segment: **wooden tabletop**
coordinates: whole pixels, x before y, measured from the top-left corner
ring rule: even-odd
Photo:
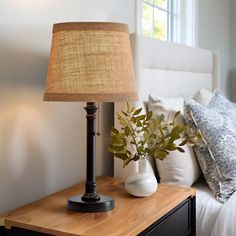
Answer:
[[[109,177],[101,177],[97,179],[97,192],[100,194],[113,196],[115,200],[115,209],[109,212],[99,213],[85,213],[73,212],[66,209],[67,197],[70,196],[83,193],[84,185],[83,183],[76,185],[54,194],[32,203],[12,211],[8,213],[5,219],[5,228],[17,227],[54,235],[74,235],[93,236],[106,235],[113,236],[117,235],[121,236],[136,235],[156,221],[188,197],[195,195],[194,189],[190,188],[182,188],[160,184],[156,193],[149,197],[143,198],[136,198],[131,196],[125,191],[122,180]]]

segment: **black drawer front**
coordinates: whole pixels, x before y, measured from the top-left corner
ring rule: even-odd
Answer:
[[[5,229],[4,232],[0,233],[0,236],[51,236],[48,234],[46,234],[33,231],[29,230],[27,230],[19,228],[12,227],[11,229]]]
[[[191,210],[191,203],[190,199],[187,199],[179,206],[166,216],[165,216],[138,235],[141,236],[185,236],[190,235],[191,229],[191,214],[190,216]]]

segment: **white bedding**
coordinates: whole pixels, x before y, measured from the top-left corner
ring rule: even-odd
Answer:
[[[193,187],[197,188],[196,201],[196,229],[197,231],[196,236],[236,236],[236,194],[235,192],[227,202],[223,204],[217,201],[211,192],[207,184],[203,180],[199,180]]]
[[[235,236],[236,234],[236,191],[225,204],[222,206],[220,210],[214,226],[212,230],[211,236]]]
[[[205,180],[199,180],[193,187],[197,188],[196,201],[196,235],[199,236],[211,236],[211,231],[214,225],[220,209],[223,204],[217,201],[211,192],[208,186],[204,181]]]

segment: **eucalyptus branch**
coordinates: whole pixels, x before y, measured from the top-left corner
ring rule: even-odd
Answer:
[[[120,114],[116,114],[121,127],[120,131],[113,126],[111,132],[111,141],[108,150],[111,153],[116,157],[122,159],[124,163],[124,167],[130,163],[130,161],[136,161],[140,159],[145,159],[152,156],[161,160],[165,159],[171,151],[185,152],[182,148],[185,144],[192,145],[201,137],[199,133],[192,130],[187,126],[176,125],[175,121],[180,113],[178,111],[170,122],[169,114],[167,118],[163,115],[155,117],[152,116],[152,112],[148,112],[145,114],[141,114],[142,108],[136,109],[130,109],[129,103],[127,105],[127,109]]]

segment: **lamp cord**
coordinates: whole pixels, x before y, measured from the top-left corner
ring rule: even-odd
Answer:
[[[100,136],[101,135],[100,130],[100,103],[99,101],[97,105],[98,109],[98,113],[97,124],[97,134],[96,132],[97,136]]]

